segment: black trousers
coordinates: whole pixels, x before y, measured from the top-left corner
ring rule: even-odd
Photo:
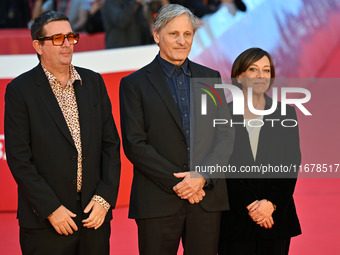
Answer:
[[[224,241],[219,244],[219,250],[218,254],[221,255],[288,255],[290,243],[290,239],[280,240],[272,239],[274,240],[257,238],[256,240],[247,242],[233,241]]]
[[[20,244],[23,255],[93,255],[109,255],[110,252],[109,247],[109,240],[111,231],[110,222],[104,222],[102,226],[96,230],[92,229],[84,228],[81,221],[89,216],[83,214],[79,200],[76,213],[78,217],[73,218],[78,227],[78,231],[73,232],[73,234],[67,236],[58,234],[53,228],[36,229],[20,228]]]
[[[192,205],[188,203],[175,215],[166,217],[136,220],[138,228],[138,237],[139,251],[140,255],[176,255],[181,237],[185,255],[217,255],[220,226],[221,212],[208,212],[203,209],[197,204]]]

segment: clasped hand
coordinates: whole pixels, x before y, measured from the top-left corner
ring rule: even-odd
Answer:
[[[196,172],[181,172],[177,173],[173,173],[176,178],[183,178],[183,180],[175,186],[172,188],[181,199],[187,199],[191,204],[198,203],[202,200],[205,195],[205,190],[204,192],[203,188],[206,182],[206,179],[200,174]]]
[[[72,218],[76,218],[76,214],[75,214],[62,205],[49,216],[47,218],[58,234],[62,235],[66,235],[73,234],[73,231],[77,231],[78,227]],[[98,229],[103,223],[107,212],[105,208],[97,202],[92,199],[85,209],[83,213],[87,213],[91,212],[88,218],[83,220],[82,221],[84,227]]]
[[[265,229],[271,228],[274,224],[273,217],[272,219],[272,214],[274,210],[273,204],[269,201],[265,199],[259,201],[257,200],[247,206],[248,211],[248,215],[250,216],[252,220],[262,227],[267,228]]]

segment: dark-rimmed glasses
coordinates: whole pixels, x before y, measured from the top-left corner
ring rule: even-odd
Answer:
[[[48,40],[52,40],[53,45],[58,46],[62,46],[64,43],[66,37],[68,41],[71,45],[77,44],[79,40],[79,34],[77,33],[70,33],[65,35],[63,34],[56,34],[51,36],[45,37],[41,37],[37,38],[37,40],[42,41]]]

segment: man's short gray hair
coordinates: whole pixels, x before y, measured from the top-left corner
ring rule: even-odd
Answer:
[[[194,32],[200,27],[200,23],[198,18],[187,8],[181,5],[175,4],[170,4],[163,6],[159,11],[154,21],[153,27],[153,31],[158,32],[160,32],[162,28],[164,28],[167,24],[173,20],[173,19],[185,14],[189,17],[190,21],[191,21]]]

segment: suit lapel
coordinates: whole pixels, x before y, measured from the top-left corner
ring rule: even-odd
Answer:
[[[157,91],[162,99],[169,110],[170,113],[181,130],[184,133],[180,115],[175,102],[171,94],[171,92],[164,75],[162,70],[156,59],[154,59],[154,60],[150,65],[149,69],[147,71],[147,76],[152,85]]]
[[[36,67],[37,72],[36,87],[38,93],[42,101],[45,105],[49,112],[52,118],[67,140],[74,146],[74,142],[71,135],[61,110],[56,98],[44,73],[42,68],[40,65]]]
[[[261,128],[259,136],[259,139],[257,151],[257,161],[263,162],[268,154],[268,152],[270,149],[270,141],[272,134],[272,132],[276,129],[270,126],[272,125],[268,123],[267,124],[266,119],[278,119],[272,115],[276,113],[275,112],[268,116],[264,116],[263,119],[264,124]],[[272,104],[272,99],[268,96],[265,94],[266,103],[265,106],[265,110],[267,110],[271,108]],[[274,124],[277,125],[277,124],[278,123]],[[281,145],[276,145],[279,146]]]
[[[83,76],[82,78],[83,80],[81,85],[79,80],[75,81],[74,85],[75,91],[78,107],[79,117],[79,121],[81,132],[82,151],[84,152],[86,149],[88,144],[89,130],[89,118],[90,108],[89,101],[90,103],[89,96],[89,95],[86,84],[86,79],[85,81]]]
[[[246,128],[238,124],[239,126],[238,132],[239,130],[238,139],[239,143],[242,147],[242,153],[245,159],[247,159],[247,161],[246,162],[252,164],[250,165],[254,165],[256,161],[254,158],[251,147],[249,134]],[[243,115],[234,115],[233,120],[236,123],[242,123],[245,121],[243,117]],[[257,157],[256,157],[258,160],[258,152],[260,151],[257,151]]]

